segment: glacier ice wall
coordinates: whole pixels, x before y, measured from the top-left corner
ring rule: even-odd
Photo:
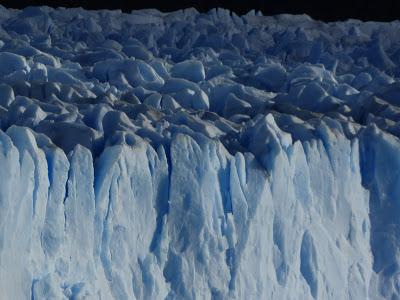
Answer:
[[[400,115],[400,23],[365,23],[355,20],[325,24],[304,16],[265,17],[253,11],[242,17],[219,8],[202,15],[192,8],[165,14],[155,10],[133,11],[130,15],[117,11],[32,7],[21,10],[0,9],[0,299],[400,299],[400,185],[399,181],[400,159],[399,125]]]

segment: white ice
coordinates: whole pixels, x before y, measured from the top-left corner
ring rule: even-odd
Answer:
[[[154,9],[129,13],[42,7],[13,10],[0,7],[0,299],[374,299],[400,299],[400,140],[400,23],[365,23],[355,20],[326,24],[303,15],[266,17],[253,10],[242,17],[221,8],[200,15],[194,8],[164,14]]]

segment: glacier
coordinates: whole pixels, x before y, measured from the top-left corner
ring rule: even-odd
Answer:
[[[0,299],[400,299],[400,126],[400,21],[385,23],[353,21],[326,23],[301,15],[264,16],[254,10],[242,16],[220,8],[202,14],[192,8],[166,13],[153,9],[124,12],[106,10],[90,11],[79,8],[28,7],[22,10],[0,7]]]

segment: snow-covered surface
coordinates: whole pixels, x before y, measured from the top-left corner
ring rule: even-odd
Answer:
[[[154,10],[133,11],[130,15],[115,11],[90,12],[80,9],[27,8],[22,11],[0,8],[0,299],[393,299],[400,298],[400,126],[400,23],[363,23],[355,20],[327,24],[302,16],[265,17],[253,12],[241,17],[222,9],[199,15],[193,8],[165,14]]]

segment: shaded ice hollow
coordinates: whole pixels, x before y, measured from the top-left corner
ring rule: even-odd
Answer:
[[[393,299],[400,299],[400,141],[400,47],[400,22],[381,23],[352,21],[323,23],[303,15],[266,17],[254,10],[242,17],[221,8],[199,14],[194,8],[165,13],[154,10],[133,11],[129,14],[118,11],[31,7],[21,10],[0,8],[0,299]]]

